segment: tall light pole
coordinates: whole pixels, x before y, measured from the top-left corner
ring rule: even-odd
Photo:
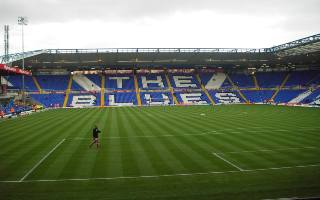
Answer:
[[[18,24],[21,25],[22,29],[22,67],[23,71],[25,69],[24,62],[24,56],[25,58],[24,51],[24,26],[28,24],[28,20],[27,17],[25,17],[19,16],[18,19]],[[22,93],[23,103],[25,107],[25,105],[25,78],[23,74],[22,77]]]

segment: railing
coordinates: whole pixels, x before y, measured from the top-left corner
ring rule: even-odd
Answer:
[[[226,53],[260,53],[271,52],[270,49],[266,48],[232,48],[100,48],[98,49],[48,49],[47,48],[46,53],[53,54],[75,54],[80,53],[78,54],[91,53],[219,53],[217,52]]]
[[[33,51],[22,53],[23,52],[0,56],[0,63],[11,63],[18,60],[21,60],[23,57],[26,58],[40,54],[44,53],[49,54],[77,54],[100,53],[111,53],[109,54],[116,53],[276,53],[280,51],[292,48],[311,43],[320,42],[320,33],[315,35],[311,36],[290,42],[269,48],[103,48],[81,49],[45,49]]]
[[[32,51],[21,53],[23,52],[17,53],[6,55],[4,55],[0,56],[0,63],[6,64],[7,63],[11,63],[15,61],[21,60],[23,57],[26,58],[48,52],[48,50],[34,50],[36,51]]]
[[[292,48],[303,45],[311,43],[319,42],[320,40],[320,34],[316,34],[316,35],[311,36],[297,40],[283,44],[269,48],[273,52],[277,52],[283,50]]]

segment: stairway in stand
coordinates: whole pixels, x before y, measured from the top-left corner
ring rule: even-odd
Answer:
[[[166,73],[165,75],[167,83],[168,86],[174,102],[174,105],[178,105],[179,104],[176,97],[174,93],[174,91],[169,78],[169,75]]]
[[[32,76],[32,80],[33,78],[34,83],[36,86],[40,94],[42,94],[42,89],[40,85],[35,76]]]
[[[138,82],[137,76],[134,74],[134,83],[136,95],[138,106],[141,106],[142,105],[140,93]]]
[[[281,84],[277,89],[271,98],[271,101],[274,101],[275,98],[279,92],[284,86],[288,80],[290,76],[289,72],[284,79]]]
[[[238,91],[239,94],[243,99],[246,103],[250,103],[249,102],[245,96],[244,96],[239,87],[235,85],[235,84],[231,79],[227,73],[226,76],[229,81],[233,87],[234,88]]]
[[[68,103],[69,96],[71,89],[73,79],[73,75],[71,75],[69,81],[68,86],[66,92],[64,101],[63,106],[65,109],[67,107],[67,103]]]
[[[211,97],[207,90],[203,84],[199,75],[200,74],[196,74],[196,77],[200,85],[203,92],[204,92],[211,103],[213,105],[215,105],[215,103],[213,99]]]

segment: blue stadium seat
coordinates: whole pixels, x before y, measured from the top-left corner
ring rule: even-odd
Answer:
[[[69,94],[69,96],[67,104],[68,107],[85,107],[96,106],[100,106],[101,93],[82,93],[80,94]]]
[[[208,90],[213,89],[212,87],[214,87],[214,89],[227,89],[231,88],[232,86],[228,79],[227,79],[225,74],[223,73],[201,73],[199,74],[201,81],[201,82]],[[214,79],[215,81],[213,85],[208,85],[209,82],[212,77],[215,76]]]
[[[294,71],[296,72],[291,72],[290,76],[285,86],[289,87],[296,86],[307,86],[308,83],[317,75],[317,71]]]
[[[114,97],[114,103],[133,103],[133,105],[137,105],[137,101],[136,94],[135,92],[117,92],[113,93],[105,94],[105,105],[107,106],[111,105],[111,97],[109,96],[113,95]]]
[[[92,74],[88,75],[85,75],[87,78],[100,87],[101,87],[101,76],[97,75],[92,75],[94,74],[90,75]]]
[[[254,88],[255,86],[255,84],[254,84],[252,76],[250,76],[246,74],[229,74],[229,76],[236,86],[240,87],[241,88]]]
[[[280,86],[286,76],[287,73],[285,72],[259,72],[255,74],[259,85],[262,88],[274,88]]]
[[[109,89],[118,90],[134,90],[134,79],[133,75],[113,75],[111,76],[106,76],[105,81],[105,88]],[[116,77],[123,78],[121,82],[122,85],[119,85],[118,86],[116,78],[118,78]]]
[[[179,104],[210,104],[210,100],[208,98],[205,93],[201,92],[193,91],[195,92],[175,92],[175,95]],[[185,101],[182,99],[185,99],[182,97],[186,97]],[[194,98],[196,100],[190,100]],[[187,99],[188,101],[187,103],[186,101]]]
[[[173,105],[173,100],[171,94],[168,92],[149,92],[151,93],[145,92],[140,93],[141,99],[143,105],[148,105],[147,101],[149,100],[144,97],[148,97],[150,94],[151,102],[152,102],[151,104],[159,105],[163,105],[164,101],[169,101],[170,106],[172,103]],[[150,99],[149,102],[150,104]]]
[[[210,90],[209,93],[214,101],[218,104],[227,104],[238,103],[242,103],[246,102],[242,98],[237,91],[220,91]]]
[[[65,91],[67,88],[70,77],[71,76],[65,75],[38,75],[37,78],[39,84],[43,90],[58,91]]]
[[[320,88],[319,88],[315,90],[309,95],[309,96],[304,99],[301,103],[306,104],[311,104],[317,100],[319,100],[320,98]]]
[[[288,102],[296,97],[300,94],[306,91],[307,90],[280,90],[278,94],[276,96],[274,100],[275,103],[288,103]]]
[[[20,75],[16,75],[12,76],[8,76],[7,80],[13,85],[12,89],[22,89],[22,76]],[[38,91],[38,90],[31,76],[25,76],[25,87],[26,91]]]
[[[190,88],[194,89],[196,88],[200,88],[200,84],[197,80],[194,74],[184,74],[179,73],[175,74],[169,74],[169,79],[171,84],[173,88],[180,88],[178,89],[185,88]],[[180,84],[182,85],[178,86],[174,79],[175,76],[177,80],[179,76],[180,77],[184,77],[186,78],[181,78],[181,80],[184,80],[191,83]],[[189,86],[187,85],[191,85],[191,87]]]
[[[64,98],[65,98],[65,94],[31,94],[31,97],[37,102],[45,106],[46,107],[52,107],[57,104],[61,107],[63,106]]]
[[[271,99],[271,98],[275,91],[273,90],[242,90],[243,95],[246,97],[249,102],[254,103],[263,103]]]
[[[150,89],[148,90],[157,89],[163,89],[168,88],[168,87],[165,75],[163,74],[147,74],[143,75],[138,75],[138,84],[140,89],[145,89],[143,90]],[[146,79],[148,82],[143,85],[143,81],[144,79],[141,77],[145,77],[145,81]],[[156,82],[158,79],[159,83]],[[161,79],[161,83],[160,81]]]

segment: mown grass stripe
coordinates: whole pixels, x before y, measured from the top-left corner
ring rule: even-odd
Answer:
[[[20,182],[24,181],[41,163],[52,153],[66,140],[64,139],[62,140],[50,151],[38,162],[18,181]]]
[[[10,173],[15,171],[15,174],[21,174],[25,173],[26,167],[34,165],[34,164],[39,158],[42,155],[46,152],[48,152],[48,145],[64,137],[58,136],[54,134],[45,134],[57,126],[59,122],[55,121],[54,123],[47,122],[46,128],[42,129],[35,134],[31,134],[26,136],[20,140],[16,140],[16,144],[10,147],[17,147],[11,150],[14,151],[11,153],[7,151],[3,156],[8,155],[15,155],[15,159],[13,161],[12,159],[6,160],[7,164],[2,166],[5,168],[1,170],[6,171],[5,176],[18,176]],[[24,159],[27,157],[28,155],[28,159]],[[6,169],[10,167],[10,170]],[[58,130],[60,129],[55,129]]]
[[[179,138],[175,137],[167,138],[165,137],[161,139],[163,140],[168,144],[173,145],[177,148],[174,151],[181,161],[189,170],[194,168],[202,170],[206,170],[206,166],[210,166],[210,162],[208,161],[208,157],[207,157],[196,151],[191,147],[194,147],[194,143],[189,145],[182,141],[183,137],[179,137]],[[171,125],[176,128],[179,129],[180,125],[179,123],[174,123],[178,121],[172,119],[166,118],[166,120],[163,119],[161,115],[153,115],[158,117],[158,118],[153,120],[157,120],[157,124],[159,124],[164,130],[168,129],[168,125]],[[152,117],[150,116],[150,118],[154,118]]]
[[[165,149],[159,140],[153,140],[149,137],[147,137],[143,140],[138,140],[140,145],[142,145],[147,156],[149,161],[153,167],[155,171],[154,175],[155,174],[168,173],[173,173],[172,168],[178,167],[177,163],[172,162],[172,157],[167,150],[163,150]],[[136,117],[133,117],[133,123],[135,130],[136,130],[143,135],[141,136],[147,136],[147,133],[149,136],[149,132],[162,132],[161,127],[158,128],[154,126],[152,119],[144,120],[147,118],[145,118],[141,115],[136,115]]]
[[[135,154],[134,153],[135,149],[133,147],[132,140],[127,137],[131,134],[133,134],[134,130],[130,129],[129,125],[130,121],[127,120],[125,113],[125,108],[124,110],[123,108],[118,111],[120,112],[117,119],[117,123],[119,130],[119,132],[120,136],[124,136],[126,138],[122,140],[120,140],[121,152],[122,170],[122,174],[125,176],[131,176],[135,174],[139,174],[140,171],[138,161]]]
[[[123,173],[122,160],[122,152],[121,145],[120,141],[113,141],[107,138],[105,139],[101,139],[102,143],[105,142],[105,145],[101,147],[104,149],[105,148],[106,155],[104,155],[104,159],[103,166],[105,166],[103,170],[103,174],[105,174],[110,177],[113,176],[123,176],[122,171]],[[106,129],[105,129],[103,134],[114,136],[114,135],[119,136],[120,134],[119,128],[117,122],[118,119],[117,112],[114,108],[110,108],[109,111],[108,116],[108,120],[104,120],[107,125]]]
[[[81,149],[83,149],[83,143],[73,142],[68,141],[65,145],[64,151],[57,151],[45,164],[47,165],[43,165],[41,169],[37,170],[39,175],[35,174],[35,176],[56,177],[60,178],[65,177],[69,177],[67,178],[73,177],[77,175],[76,170],[81,164],[81,156],[83,156],[81,153]],[[88,120],[92,118],[96,114],[95,110],[80,110],[81,114],[72,120],[68,121],[64,124],[66,128],[64,129],[66,138],[70,137],[71,135],[78,134],[81,129],[83,129],[83,126],[88,126],[91,128],[92,124],[87,124]],[[87,149],[90,141],[84,141],[87,145],[85,146]],[[59,163],[59,166],[54,164]],[[55,169],[56,170],[52,170],[51,167]]]
[[[199,144],[200,140],[198,140],[198,137],[203,137],[203,135],[196,136],[194,135],[190,137],[179,137],[178,140],[187,145],[188,149],[192,151],[197,153],[198,157],[197,162],[205,169],[203,170],[221,169],[221,165],[216,161],[218,160],[213,159],[211,154],[212,146],[208,148],[207,148],[201,144]],[[179,125],[175,125],[176,128],[179,129],[183,130],[184,126],[184,125],[183,121],[178,117],[170,118],[158,118],[165,123],[169,123],[170,125],[170,121],[176,121],[176,122],[180,121]],[[192,124],[188,127],[196,131],[198,130],[198,126],[193,126],[193,124]],[[190,155],[193,157],[196,157],[194,156]]]

